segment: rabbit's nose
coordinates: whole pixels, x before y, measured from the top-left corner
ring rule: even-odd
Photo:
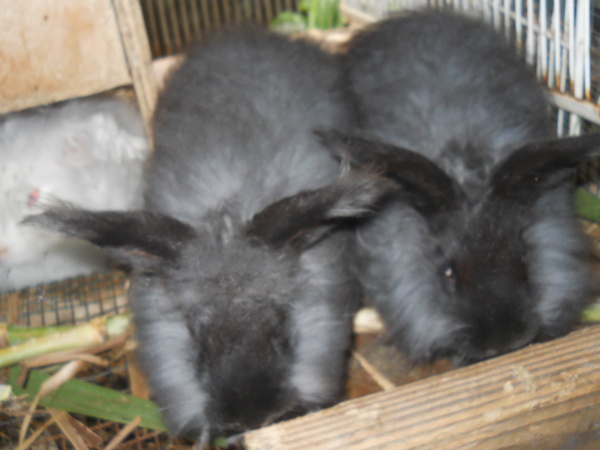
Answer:
[[[0,259],[3,259],[5,255],[9,254],[8,253],[8,246],[0,246]]]

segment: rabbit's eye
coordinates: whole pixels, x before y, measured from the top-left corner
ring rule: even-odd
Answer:
[[[451,266],[449,265],[447,265],[444,269],[444,275],[448,278],[453,278],[454,274],[454,272]]]
[[[443,265],[441,269],[441,274],[442,272],[443,277],[446,281],[447,286],[451,288],[452,289],[454,289],[456,284],[456,273],[454,265],[450,262],[448,262]]]
[[[446,263],[442,268],[442,272],[445,277],[449,279],[454,279],[455,275],[455,273],[453,265],[450,263]]]

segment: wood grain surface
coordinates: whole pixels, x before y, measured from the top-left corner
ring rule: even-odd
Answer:
[[[130,83],[131,81],[114,11],[110,1],[88,0],[30,0],[24,1],[0,0],[0,96],[0,113],[21,109],[99,92]]]
[[[573,332],[568,336],[548,343],[533,345],[513,353],[464,368],[454,370],[390,390],[355,399],[307,416],[247,433],[244,441],[248,449],[308,449],[439,448],[599,448],[600,410],[600,325]]]

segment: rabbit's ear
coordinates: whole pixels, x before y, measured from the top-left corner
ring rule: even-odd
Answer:
[[[336,131],[317,130],[316,133],[325,147],[343,160],[348,160],[354,167],[371,167],[375,170],[382,172],[389,178],[395,181],[407,196],[413,207],[425,216],[442,211],[456,208],[462,198],[462,192],[459,186],[435,163],[419,153],[393,145],[370,140],[355,136],[348,136]]]
[[[600,156],[600,134],[589,134],[581,136],[533,142],[525,145],[511,154],[497,166],[492,175],[490,186],[493,194],[508,197],[522,201],[535,200],[540,193],[565,181],[581,163],[594,157]]]
[[[135,269],[150,270],[164,260],[172,260],[176,259],[185,243],[196,235],[190,226],[168,216],[150,211],[118,212],[108,211],[96,212],[60,206],[47,210],[43,213],[26,217],[20,224],[31,225],[68,236],[86,240],[104,249],[119,261]]]
[[[343,176],[336,182],[324,188],[303,192],[283,199],[268,206],[253,217],[245,230],[248,235],[268,245],[275,246],[291,245],[297,248],[306,248],[316,242],[331,229],[353,220],[368,216],[373,213],[381,199],[394,188],[394,184],[385,178],[366,172],[358,172]]]

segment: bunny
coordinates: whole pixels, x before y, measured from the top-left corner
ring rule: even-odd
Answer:
[[[52,209],[26,219],[25,223],[90,241],[133,270],[132,296],[140,363],[171,434],[198,437],[202,445],[217,433],[236,433],[331,404],[340,396],[351,329],[351,316],[361,300],[362,290],[347,268],[347,250],[354,222],[369,215],[396,185],[369,172],[346,173],[312,132],[318,126],[346,129],[349,111],[338,83],[339,71],[335,60],[308,42],[290,39],[249,27],[221,33],[190,52],[181,66],[173,73],[159,99],[153,122],[155,149],[147,177],[146,210],[129,212],[94,212],[65,208]]]
[[[122,209],[139,208],[142,204],[142,169],[148,153],[148,146],[140,114],[126,101],[111,96],[95,96],[5,115],[0,120],[0,291],[21,288],[35,284],[93,272],[108,267],[105,254],[90,244],[82,241],[56,236],[41,230],[19,226],[19,222],[27,215],[40,211],[43,206],[58,201],[69,202],[92,209]]]
[[[357,230],[355,242],[356,261],[354,269],[373,305],[380,312],[394,342],[416,362],[448,357],[458,366],[477,361],[567,333],[599,290],[591,268],[592,254],[574,215],[571,176],[581,162],[600,155],[600,135],[561,139],[553,137],[549,104],[542,88],[502,36],[480,21],[450,12],[421,11],[387,19],[357,33],[349,43],[343,60],[345,85],[354,105],[356,128],[352,135],[331,130],[320,130],[321,139],[333,153],[359,167],[372,165],[387,174],[400,188],[383,206],[377,216]]]

